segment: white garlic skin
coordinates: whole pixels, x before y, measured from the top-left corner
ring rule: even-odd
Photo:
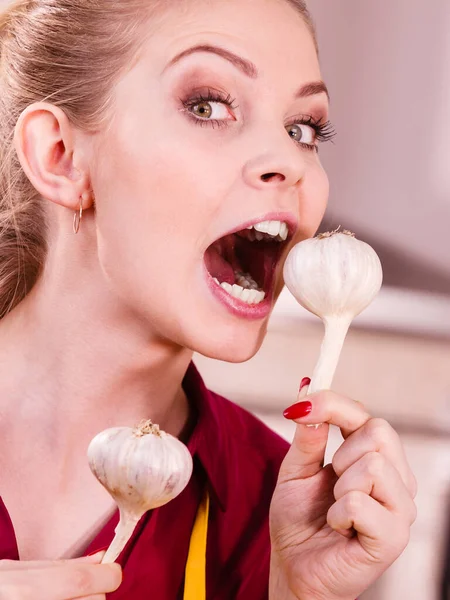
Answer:
[[[176,438],[162,431],[157,435],[150,433],[138,436],[131,427],[118,427],[105,430],[94,437],[88,448],[88,457],[90,469],[115,500],[120,509],[130,515],[141,516],[147,511],[162,506],[180,494],[189,482],[193,467],[191,454],[185,445]]]
[[[371,246],[347,233],[338,232],[302,241],[292,248],[288,256],[284,268],[284,280],[287,287],[301,305],[314,314],[325,320],[329,317],[342,317],[350,321],[367,307],[381,288],[383,276],[381,263],[378,256]]]

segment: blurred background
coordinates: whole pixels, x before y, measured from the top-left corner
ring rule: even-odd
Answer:
[[[401,436],[420,487],[417,502],[419,513],[407,551],[360,600],[450,600],[450,592],[443,582],[450,535],[450,70],[450,2],[446,0],[377,0],[373,2],[357,0],[309,0],[310,7],[317,25],[323,74],[331,93],[331,118],[338,133],[335,143],[322,146],[321,155],[332,184],[329,210],[321,231],[342,225],[373,246],[382,260],[385,278],[383,290],[370,308],[356,320],[349,334],[333,386],[336,391],[362,401],[375,415],[388,419]],[[288,440],[292,440],[293,426],[282,418],[282,410],[295,401],[300,379],[312,373],[321,342],[322,324],[297,305],[287,292],[282,295],[273,316],[266,340],[259,354],[246,364],[233,365],[196,357],[196,362],[209,386],[255,413]]]
[[[450,2],[446,0],[379,0],[372,2],[357,0],[310,0],[309,4],[317,25],[324,78],[331,92],[331,117],[338,134],[334,144],[325,144],[320,152],[331,181],[330,206],[322,230],[344,226],[372,245],[382,260],[385,277],[383,290],[370,308],[356,320],[348,336],[333,388],[362,402],[376,415],[388,419],[400,434],[420,486],[417,501],[419,514],[408,549],[376,585],[363,596],[361,600],[450,600],[449,588],[444,595],[443,578],[450,512],[450,70]],[[322,338],[322,325],[285,293],[278,302],[263,349],[251,362],[234,366],[197,357],[196,361],[209,386],[251,410],[290,441],[294,428],[281,417],[283,409],[295,401],[300,379],[312,373]]]

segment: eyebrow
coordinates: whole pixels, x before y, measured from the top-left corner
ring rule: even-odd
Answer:
[[[216,55],[228,61],[248,77],[255,80],[258,76],[258,69],[252,62],[230,51],[220,47],[208,44],[200,44],[187,49],[176,55],[169,63],[164,70],[165,71],[186,57],[196,53],[208,53]],[[322,81],[318,81],[308,83],[300,87],[295,94],[295,98],[303,98],[324,93],[330,100],[330,96],[326,84]]]
[[[324,93],[325,93],[329,101],[330,99],[330,95],[328,89],[326,85],[323,81],[316,81],[318,82],[313,82],[305,84],[299,89],[295,95],[298,98],[303,98]]]

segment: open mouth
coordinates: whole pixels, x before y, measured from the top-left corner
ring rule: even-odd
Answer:
[[[242,230],[227,235],[214,242],[207,250],[205,254],[205,265],[212,279],[231,296],[249,305],[257,305],[261,303],[272,294],[277,266],[290,237],[289,225],[282,221],[275,221],[271,220],[256,223]]]

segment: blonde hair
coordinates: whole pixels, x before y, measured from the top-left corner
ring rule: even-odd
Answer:
[[[0,319],[13,309],[33,287],[41,271],[46,256],[46,224],[40,196],[29,181],[21,167],[13,145],[14,128],[20,115],[26,107],[35,102],[48,101],[62,109],[74,125],[84,130],[95,130],[107,116],[110,103],[110,95],[116,81],[133,59],[143,38],[138,32],[151,15],[143,9],[144,0],[23,0],[18,0],[0,13]],[[286,0],[300,11],[314,34],[312,22],[303,0]],[[153,9],[170,0],[147,0],[146,5]]]

